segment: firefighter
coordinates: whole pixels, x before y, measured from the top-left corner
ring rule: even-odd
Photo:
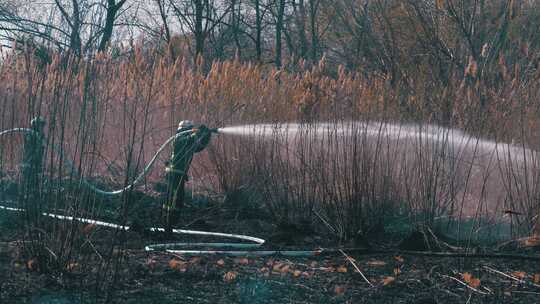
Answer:
[[[184,204],[184,188],[185,184],[188,179],[188,171],[192,160],[195,153],[201,152],[209,143],[211,136],[211,130],[203,125],[195,128],[191,121],[185,120],[180,122],[177,130],[177,134],[183,132],[192,130],[194,132],[188,132],[177,137],[173,143],[173,153],[166,169],[167,187],[167,197],[162,209],[165,228],[166,233],[172,233],[172,227],[178,220],[180,210]]]
[[[31,129],[34,133],[27,134],[24,139],[23,161],[21,165],[22,177],[21,194],[24,201],[29,204],[27,210],[28,214],[33,221],[40,215],[39,206],[39,191],[43,167],[44,153],[44,134],[45,120],[39,116],[31,120]]]
[[[35,132],[25,136],[22,168],[23,182],[25,184],[25,188],[36,188],[39,184],[39,178],[42,172],[43,164],[44,148],[43,141],[44,139],[43,132],[45,124],[45,120],[39,116],[31,120],[31,130]]]

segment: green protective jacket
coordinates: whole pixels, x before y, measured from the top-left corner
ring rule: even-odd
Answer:
[[[35,133],[26,135],[24,140],[23,163],[21,164],[22,172],[26,185],[35,188],[38,186],[39,177],[42,173],[43,168],[44,152],[43,138],[41,133],[37,129]]]
[[[183,176],[185,181],[187,178],[187,174],[194,154],[200,152],[209,144],[210,138],[210,134],[205,127],[201,127],[197,132],[185,134],[178,137],[174,140],[173,147],[173,151],[167,170],[170,175]],[[177,133],[185,131],[187,129],[179,129]]]
[[[167,227],[176,221],[176,215],[169,213],[177,210],[183,206],[184,189],[184,185],[188,178],[187,174],[194,154],[203,150],[208,144],[210,140],[210,133],[207,128],[203,126],[197,132],[184,134],[176,138],[173,144],[173,153],[169,164],[166,169],[167,173],[168,190],[167,199],[163,206],[166,215]],[[179,129],[177,133],[185,131],[190,129]]]

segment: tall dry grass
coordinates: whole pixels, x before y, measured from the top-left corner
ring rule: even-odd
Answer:
[[[527,155],[519,162],[514,155],[491,151],[488,155],[475,144],[477,135],[495,141],[514,143],[527,154],[526,148],[537,149],[537,142],[539,76],[520,74],[518,70],[497,88],[470,74],[454,74],[446,87],[436,87],[419,80],[404,87],[378,75],[367,77],[361,73],[347,72],[341,67],[335,74],[328,71],[323,60],[311,69],[293,73],[235,61],[215,62],[206,73],[201,64],[193,66],[179,59],[174,61],[138,49],[130,58],[121,60],[102,55],[90,61],[76,61],[57,56],[49,66],[41,66],[29,55],[10,58],[0,65],[1,129],[27,125],[32,116],[43,115],[49,123],[46,132],[49,146],[60,145],[66,157],[73,160],[82,175],[107,188],[117,188],[130,182],[165,139],[173,134],[178,121],[188,119],[214,127],[262,123],[275,124],[291,122],[302,122],[300,130],[292,135],[286,132],[276,132],[270,137],[219,136],[208,150],[195,160],[193,185],[202,185],[217,192],[242,194],[235,199],[248,198],[246,202],[259,205],[278,222],[309,226],[315,229],[329,229],[343,240],[386,226],[388,219],[402,217],[412,223],[434,224],[442,217],[471,217],[477,221],[475,229],[480,229],[480,218],[488,218],[488,222],[500,219],[505,208],[524,214],[518,220],[520,235],[529,233],[538,219],[538,186],[536,154]],[[88,193],[75,190],[78,177],[67,170],[60,159],[49,148],[42,208],[87,216],[101,216],[103,201]],[[75,223],[58,222],[55,228],[57,235],[48,246],[65,264],[71,259],[76,237]],[[2,171],[15,170],[21,141],[2,139]],[[432,124],[444,125],[447,129],[437,129],[437,140],[405,135],[407,129],[434,131]],[[467,131],[468,145],[456,144],[447,140],[454,130]],[[128,195],[121,199],[119,221],[128,221],[131,200]],[[146,181],[147,185],[163,180],[163,159]],[[318,132],[318,122],[332,123],[322,136]],[[402,130],[392,136],[384,129],[392,126]],[[368,126],[381,132],[367,132]]]

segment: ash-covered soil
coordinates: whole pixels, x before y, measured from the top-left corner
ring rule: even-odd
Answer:
[[[265,249],[293,249],[348,248],[334,253],[305,257],[271,256],[267,257],[188,256],[162,252],[146,252],[142,249],[148,244],[175,241],[219,241],[211,238],[204,239],[185,236],[168,238],[163,235],[147,232],[144,228],[159,220],[158,207],[130,217],[128,224],[138,227],[137,231],[122,233],[105,228],[78,223],[66,225],[72,232],[70,252],[55,260],[54,256],[59,254],[59,248],[47,248],[41,257],[32,256],[30,248],[36,245],[29,241],[29,232],[21,227],[20,216],[0,212],[0,303],[41,303],[45,304],[86,303],[383,303],[540,303],[540,261],[519,258],[467,257],[437,257],[411,253],[399,249],[400,241],[415,242],[414,238],[401,235],[379,234],[368,239],[340,242],[328,235],[289,226],[281,227],[254,212],[210,205],[205,207],[188,207],[183,215],[181,228],[246,234],[268,239]],[[47,219],[54,228],[41,234],[45,243],[55,244],[45,238],[56,235],[69,239],[51,219]],[[505,247],[509,254],[538,256],[538,251]],[[409,244],[408,250],[415,249],[416,244]]]

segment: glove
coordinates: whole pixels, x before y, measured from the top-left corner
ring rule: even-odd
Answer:
[[[198,129],[197,134],[199,146],[197,150],[197,152],[201,151],[203,149],[208,145],[211,138],[211,131],[207,126],[203,125],[201,125]]]

